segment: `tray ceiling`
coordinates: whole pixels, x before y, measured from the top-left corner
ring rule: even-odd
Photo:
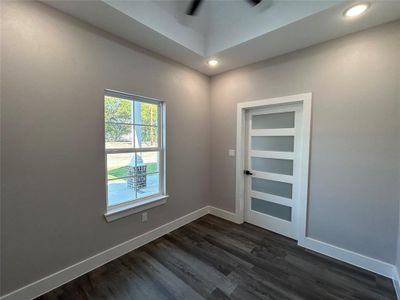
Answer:
[[[190,2],[186,0],[157,0],[137,1],[103,0],[81,1],[53,1],[43,0],[46,4],[150,50],[184,64],[205,74],[211,75],[286,53],[370,27],[395,20],[400,18],[400,1],[375,1],[364,16],[349,20],[343,17],[343,12],[353,2],[343,1],[290,1],[264,0],[258,5],[253,7],[245,0],[228,0],[224,1],[204,0],[196,16],[187,16],[185,12]],[[221,62],[216,68],[211,68],[205,63],[209,57],[218,58]]]

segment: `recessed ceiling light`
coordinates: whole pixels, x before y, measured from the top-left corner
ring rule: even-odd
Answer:
[[[369,5],[370,4],[364,3],[362,4],[358,4],[353,6],[345,11],[344,14],[347,17],[353,17],[358,16],[365,12],[368,9]]]
[[[208,65],[212,67],[213,67],[219,64],[219,61],[215,59],[212,59],[208,60]]]

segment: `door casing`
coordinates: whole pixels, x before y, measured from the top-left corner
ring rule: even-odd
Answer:
[[[312,93],[304,93],[295,95],[245,102],[241,102],[237,104],[237,122],[236,145],[236,187],[235,214],[239,224],[244,221],[245,187],[245,176],[243,172],[245,168],[246,142],[246,111],[257,108],[266,108],[279,105],[302,104],[302,119],[301,130],[298,137],[303,141],[299,151],[300,162],[299,171],[299,200],[297,212],[297,227],[296,238],[299,245],[303,245],[307,234],[308,189],[309,179],[309,163],[310,147],[311,123]]]

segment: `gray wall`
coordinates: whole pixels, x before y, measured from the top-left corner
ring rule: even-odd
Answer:
[[[397,270],[397,272],[400,276],[400,221],[399,224],[397,238],[397,242],[396,257],[395,266]],[[400,211],[399,214],[400,216]]]
[[[1,230],[1,293],[4,294],[109,248],[206,205],[209,198],[209,114],[209,78],[187,68],[128,44],[39,3],[6,3],[2,1],[1,86],[2,183],[1,190],[2,201]],[[167,204],[149,211],[149,222],[141,223],[139,214],[106,224],[103,214],[106,208],[105,191],[103,128],[103,92],[105,88],[135,93],[166,100],[167,104],[167,128],[168,146],[167,161],[168,191],[171,196]]]
[[[227,155],[228,148],[235,148],[236,102],[307,92],[314,92],[309,221],[309,235],[315,238],[392,263],[395,259],[399,204],[397,175],[399,146],[393,137],[398,133],[399,83],[400,22],[387,25],[213,77],[211,83],[211,108],[209,95],[210,81],[205,76],[134,46],[38,3],[29,2],[23,3],[2,2],[1,35],[1,139],[1,198],[1,294],[7,293],[210,203],[226,210],[234,211],[234,159]],[[167,100],[168,169],[168,191],[171,197],[166,205],[150,210],[148,223],[140,223],[140,215],[135,215],[107,224],[103,217],[105,205],[103,131],[103,91],[105,87]]]
[[[211,83],[212,205],[234,212],[235,184],[235,159],[227,155],[229,148],[235,148],[236,106],[238,102],[309,92],[313,92],[313,104],[308,226],[309,236],[389,263],[394,263],[397,238],[399,204],[398,195],[398,154],[400,150],[397,141],[399,115],[397,109],[399,104],[398,87],[400,73],[400,22],[396,22],[325,43],[273,59],[258,63],[213,77]]]
[[[398,274],[400,274],[400,209],[399,212],[399,225],[398,229],[397,242],[396,262],[396,266]],[[400,74],[399,72],[398,81],[398,104],[397,108],[399,117],[398,122],[398,129],[397,134],[398,132],[397,139],[398,137],[399,150],[400,148]],[[398,174],[398,199],[400,204],[400,150],[398,153],[398,161],[399,165]]]

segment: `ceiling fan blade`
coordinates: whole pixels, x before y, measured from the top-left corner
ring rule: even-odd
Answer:
[[[250,4],[254,6],[260,3],[262,0],[247,0]]]
[[[195,15],[197,10],[199,7],[199,6],[203,0],[192,0],[192,1],[186,12],[187,15]]]

